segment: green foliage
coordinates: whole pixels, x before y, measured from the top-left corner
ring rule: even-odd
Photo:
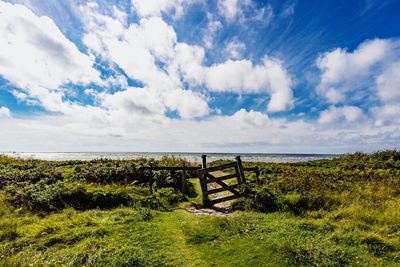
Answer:
[[[75,167],[75,174],[76,172],[75,180],[85,180],[89,182],[102,183],[100,184],[121,183],[131,183],[134,181],[145,182],[141,178],[138,172],[134,163],[126,162],[128,163],[122,163],[118,161],[114,163],[100,164],[94,164],[79,166]]]
[[[140,205],[144,207],[148,207],[153,209],[167,211],[171,210],[175,207],[182,201],[185,199],[183,195],[180,192],[173,188],[160,188],[152,195],[147,197],[140,200]]]
[[[243,163],[247,166],[258,166],[261,173],[259,185],[254,183],[254,175],[246,173],[249,184],[241,187],[242,197],[232,205],[238,211],[226,217],[197,215],[175,208],[186,198],[179,191],[181,172],[154,172],[154,195],[149,193],[147,171],[138,171],[141,165],[159,165],[180,166],[188,163],[176,158],[167,158],[159,161],[143,159],[132,161],[121,161],[109,160],[49,162],[34,160],[23,160],[0,156],[0,266],[251,266],[400,266],[400,153],[396,151],[384,151],[371,154],[360,153],[345,155],[334,159],[299,163]],[[199,192],[199,185],[192,179],[193,187]],[[186,172],[187,177],[197,174]]]
[[[61,181],[51,184],[47,184],[43,179],[37,183],[33,184],[23,183],[18,183],[15,185],[11,185],[6,188],[6,192],[7,200],[16,207],[23,207],[33,211],[40,211],[44,212],[55,211],[68,207],[72,207],[78,209],[83,209],[98,208],[105,209],[117,207],[122,205],[126,206],[133,201],[132,197],[125,191],[121,189],[104,190],[100,188],[96,189],[93,191],[88,191],[81,183],[69,183]]]
[[[319,210],[330,211],[345,205],[361,201],[366,202],[376,202],[380,196],[379,202],[400,195],[400,152],[394,151],[385,151],[372,154],[357,153],[346,155],[330,160],[322,160],[300,163],[257,163],[261,173],[261,185],[250,184],[243,192],[244,197],[234,204],[234,208],[242,210],[257,210],[265,212],[278,211],[290,211],[296,214],[304,214],[305,212]],[[380,195],[375,192],[384,189],[386,194]]]

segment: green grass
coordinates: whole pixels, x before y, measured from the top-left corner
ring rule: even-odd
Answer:
[[[277,212],[269,214],[246,212],[238,212],[229,217],[213,217],[193,215],[182,210],[176,210],[172,212],[154,212],[147,210],[136,210],[129,208],[119,208],[110,211],[92,210],[83,212],[68,209],[56,214],[49,215],[44,218],[33,216],[18,216],[14,218],[2,219],[2,226],[9,222],[17,223],[17,236],[1,243],[1,264],[5,266],[54,266],[58,265],[73,266],[81,265],[94,266],[116,265],[121,266],[282,266],[305,265],[332,266],[337,265],[382,266],[399,266],[399,254],[394,241],[371,231],[366,231],[358,226],[357,221],[344,223],[331,218],[331,214],[322,215],[317,218],[300,218],[292,214]]]
[[[243,197],[234,204],[237,211],[227,217],[206,216],[191,214],[179,207],[186,205],[183,196],[171,188],[158,189],[155,195],[150,195],[144,176],[136,171],[138,162],[109,161],[77,162],[61,162],[55,163],[18,160],[0,156],[0,266],[400,266],[400,154],[389,151],[370,155],[364,154],[347,155],[337,159],[295,164],[265,164],[245,163],[250,166],[258,165],[261,170],[261,185],[251,184],[243,188]],[[185,200],[197,204],[201,203],[200,188],[196,178],[190,180],[192,190]],[[80,196],[92,204],[77,206],[68,198],[71,194]],[[159,178],[170,179],[165,185],[173,186],[180,174],[163,174]],[[183,164],[180,159],[163,159],[165,165]],[[83,170],[95,170],[97,165],[99,169],[95,177]],[[121,202],[121,196],[129,196],[129,202]],[[248,181],[254,181],[253,175],[249,174]],[[126,171],[135,176],[126,178]],[[109,201],[114,201],[115,205],[108,205]]]

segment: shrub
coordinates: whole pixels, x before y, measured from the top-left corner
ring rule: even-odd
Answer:
[[[47,184],[43,181],[39,181],[38,183],[32,184],[20,183],[16,185],[9,186],[6,188],[7,200],[17,207],[25,207],[31,210],[44,212],[55,211],[62,209],[66,207],[71,207],[82,210],[95,208],[106,209],[122,206],[127,206],[133,201],[132,197],[125,191],[121,190],[109,190],[97,189],[93,191],[88,191],[82,184],[76,183],[68,183],[60,181],[53,184]]]
[[[75,169],[75,180],[81,180],[83,179],[89,182],[93,182],[102,184],[117,183],[131,183],[134,181],[139,181],[141,180],[138,172],[137,172],[135,164],[131,163],[122,163],[116,162],[114,166],[111,164],[93,164],[89,165],[79,166]]]
[[[180,192],[173,188],[161,188],[156,191],[156,193],[150,196],[146,197],[141,200],[140,201],[140,205],[144,207],[147,207],[152,209],[165,210],[170,210],[178,205],[178,203],[185,199],[184,198],[184,197],[181,192]]]

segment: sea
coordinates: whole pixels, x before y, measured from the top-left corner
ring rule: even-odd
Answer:
[[[341,155],[335,154],[285,154],[263,153],[197,153],[175,152],[0,152],[0,154],[26,159],[36,159],[52,161],[81,160],[85,160],[85,161],[104,158],[111,159],[126,160],[142,158],[153,158],[157,160],[165,156],[172,157],[179,157],[195,163],[201,163],[201,155],[207,155],[207,161],[210,162],[218,160],[234,160],[236,156],[240,155],[242,160],[246,162],[273,162],[277,163],[294,162],[300,162],[323,159],[328,159],[336,157]]]

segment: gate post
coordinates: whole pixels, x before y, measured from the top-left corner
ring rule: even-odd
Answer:
[[[240,156],[236,156],[236,160],[239,168],[239,172],[240,178],[241,183],[246,183],[246,180],[244,174],[242,163]]]
[[[207,184],[206,177],[204,173],[201,173],[199,179],[200,177],[200,183],[203,195],[203,205],[206,206],[210,206],[210,201],[208,197]],[[202,155],[202,167],[203,169],[207,168],[206,155]]]
[[[181,185],[181,192],[185,195],[187,192],[187,187],[185,174],[185,170],[186,168],[185,163],[183,163],[182,170]]]
[[[149,174],[150,191],[151,194],[153,194],[153,187],[154,181],[152,169],[152,163],[150,163]]]
[[[207,155],[202,155],[202,168],[207,168],[207,164],[206,159]]]

